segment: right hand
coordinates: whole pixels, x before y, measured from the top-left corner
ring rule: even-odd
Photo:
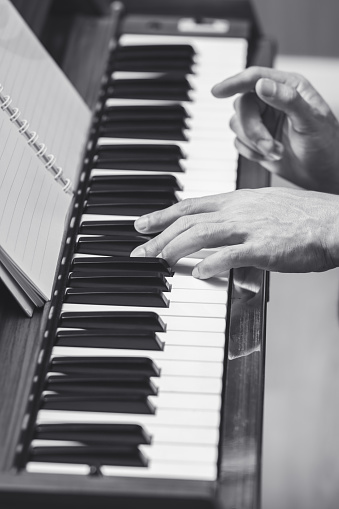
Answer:
[[[235,144],[240,154],[247,158],[258,162],[267,169],[304,188],[339,194],[339,124],[328,105],[320,95],[302,75],[261,67],[252,67],[214,86],[212,92],[216,97],[225,98],[241,93],[235,102],[235,115],[231,118],[230,126],[237,136]],[[277,124],[281,127],[277,135],[279,141],[274,139],[268,128]]]

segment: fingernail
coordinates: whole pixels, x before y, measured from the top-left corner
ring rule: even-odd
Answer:
[[[144,257],[146,256],[146,252],[144,248],[141,246],[139,246],[133,250],[130,255],[130,257]]]
[[[198,279],[200,278],[200,274],[199,267],[197,266],[195,266],[192,272],[192,276]]]
[[[276,91],[276,84],[273,80],[267,79],[261,79],[260,84],[260,90],[261,94],[266,96],[267,97],[272,97],[275,95]]]
[[[262,139],[257,142],[257,147],[262,154],[266,156],[270,155],[270,154],[274,149],[274,144],[273,140],[263,139]]]
[[[142,231],[147,230],[148,223],[148,219],[145,217],[140,217],[140,218],[136,220],[135,225],[136,229],[140,231],[140,230]]]
[[[219,97],[220,92],[221,94],[221,89],[219,93],[219,90],[221,83],[219,84],[214,85],[212,89],[211,90],[212,95],[216,96],[214,97]]]
[[[262,139],[257,142],[257,147],[264,156],[273,161],[276,161],[281,159],[284,151],[284,148],[282,144],[273,140],[268,140]]]

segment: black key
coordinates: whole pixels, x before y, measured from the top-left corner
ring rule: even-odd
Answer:
[[[87,197],[87,202],[91,204],[108,204],[112,203],[117,204],[122,204],[129,203],[132,205],[139,204],[156,203],[160,201],[176,202],[178,201],[174,193],[175,192],[167,191],[155,192],[151,190],[147,191],[110,191],[95,191],[90,188]]]
[[[179,127],[166,125],[166,122],[162,127],[158,129],[152,126],[142,127],[142,126],[120,127],[119,125],[111,124],[105,124],[100,126],[99,131],[99,135],[103,137],[125,138],[136,139],[143,139],[183,141],[189,141],[184,131],[184,127]]]
[[[155,288],[162,291],[170,291],[171,286],[162,274],[152,275],[146,275],[141,273],[132,275],[125,275],[119,274],[115,276],[87,276],[89,277],[78,276],[71,274],[68,281],[68,287],[73,288],[89,288],[110,289],[114,290],[118,288],[124,288],[129,290],[134,289],[140,290],[148,288]]]
[[[195,52],[192,46],[188,44],[169,44],[147,45],[140,45],[136,45],[118,46],[114,54],[119,56],[121,58],[126,58],[133,57],[144,58],[148,55],[158,56],[162,58],[175,59],[181,56],[189,56],[193,58]]]
[[[96,378],[100,377],[104,378],[116,376],[119,377],[123,376],[127,378],[132,376],[147,377],[160,377],[160,370],[151,359],[147,358],[133,357],[97,357],[93,358],[71,357],[54,357],[51,362],[49,368],[50,371],[69,375],[84,376],[91,378]]]
[[[54,394],[46,394],[42,396],[41,409],[64,410],[88,412],[130,413],[135,414],[155,414],[155,406],[149,401],[147,397],[135,397],[123,395],[114,395],[110,394],[106,396],[104,395],[80,395],[74,396]]]
[[[59,346],[88,347],[93,348],[106,348],[160,351],[164,349],[164,345],[155,332],[149,331],[142,332],[130,330],[131,331],[107,331],[104,329],[90,329],[88,330],[68,330],[58,331],[55,344]]]
[[[143,289],[141,292],[140,288],[128,289],[122,287],[115,290],[107,289],[72,288],[67,289],[65,294],[64,301],[66,303],[71,303],[101,305],[124,306],[136,306],[164,308],[169,306],[169,301],[160,290],[153,288]]]
[[[104,379],[100,378],[74,377],[48,376],[46,383],[45,390],[55,392],[61,395],[72,395],[77,396],[88,395],[89,397],[96,396],[112,396],[113,398],[117,395],[121,396],[125,395],[127,399],[135,396],[148,396],[157,395],[158,391],[156,387],[150,379],[146,377],[141,378],[137,377],[130,379],[123,378],[110,380],[109,378]]]
[[[62,312],[60,319],[60,327],[71,328],[96,328],[118,330],[130,330],[133,326],[136,330],[160,332],[165,332],[166,326],[160,317],[155,312],[138,312],[126,311],[122,312],[114,311],[108,312]]]
[[[64,330],[58,331],[55,344],[58,346],[81,347],[122,349],[145,350],[161,351],[164,347],[164,343],[159,338],[155,332],[149,331],[142,332],[130,330],[122,331],[108,331],[104,329],[90,329],[88,330]]]
[[[74,423],[70,424],[64,423],[58,424],[40,424],[36,426],[34,439],[50,440],[73,441],[78,441],[82,443],[90,445],[101,444],[107,446],[115,444],[119,444],[135,446],[142,444],[151,444],[152,438],[140,425],[124,424],[94,424]]]
[[[142,121],[167,121],[174,120],[182,122],[188,115],[184,107],[178,104],[173,105],[153,106],[106,106],[101,119],[101,123],[104,123],[113,121],[117,123],[120,121],[124,123],[137,120]]]
[[[99,161],[104,162],[105,160],[119,162],[119,164],[126,162],[135,162],[142,161],[147,162],[154,161],[158,162],[162,161],[165,162],[169,160],[172,161],[177,161],[184,158],[184,156],[179,146],[175,144],[136,144],[130,143],[132,144],[122,144],[102,145],[97,148],[96,154]]]
[[[129,202],[125,203],[117,204],[97,204],[87,203],[84,208],[84,213],[92,214],[107,215],[139,216],[161,210],[173,205],[176,201],[172,200],[155,201],[152,203],[148,203],[130,204]],[[130,253],[124,253],[123,256],[126,256]]]
[[[182,83],[172,81],[167,83],[156,79],[151,80],[145,79],[140,80],[136,79],[132,80],[114,80],[112,84],[107,89],[107,94],[108,98],[148,99],[153,100],[191,101],[189,93],[191,88],[186,80],[182,80]]]
[[[94,275],[109,275],[111,271],[114,275],[117,271],[133,270],[146,273],[153,273],[155,272],[163,274],[166,276],[171,276],[174,274],[165,259],[159,258],[131,257],[119,258],[96,257],[90,258],[91,257],[81,258],[74,258],[72,265],[72,269],[73,273],[84,272]]]
[[[146,242],[146,239],[138,239],[140,240],[133,239],[131,240],[127,239],[121,240],[117,240],[113,238],[101,237],[83,237],[78,240],[76,247],[76,252],[89,254],[115,256],[129,256],[132,251],[137,247]]]
[[[129,237],[136,234],[141,235],[140,233],[135,230],[134,224],[134,220],[109,220],[107,221],[83,221],[80,226],[79,233],[88,235],[92,234],[101,235],[126,235]]]
[[[165,161],[159,161],[153,160],[148,162],[140,160],[136,161],[129,161],[117,162],[113,159],[99,160],[94,158],[93,168],[107,169],[112,170],[116,169],[117,170],[146,171],[162,172],[181,173],[184,171],[179,161],[173,161],[169,160]]]
[[[111,72],[118,71],[147,72],[160,72],[181,71],[187,74],[192,73],[192,60],[189,58],[182,58],[176,61],[170,60],[165,60],[161,58],[151,58],[143,60],[136,58],[135,59],[123,60],[118,60],[112,61],[109,68]]]
[[[141,238],[146,240],[150,240],[155,235],[144,235],[138,232],[137,231],[134,226],[134,220],[110,220],[104,221],[98,220],[100,221],[83,221],[80,226],[79,231],[80,234],[91,235],[100,235],[117,236],[121,239],[125,237],[131,239],[137,239]]]
[[[133,446],[117,445],[105,446],[96,445],[86,446],[60,446],[32,447],[30,451],[29,461],[58,463],[87,464],[96,467],[103,465],[129,466],[134,467],[147,467],[147,460],[137,447]]]
[[[171,175],[135,175],[132,174],[123,176],[119,175],[95,176],[91,178],[90,185],[90,190],[94,192],[101,191],[107,192],[111,190],[116,192],[121,191],[136,191],[138,192],[149,191],[155,192],[160,191],[171,192],[183,190],[182,186],[178,182],[175,176]]]

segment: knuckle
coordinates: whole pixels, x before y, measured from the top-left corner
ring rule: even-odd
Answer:
[[[186,215],[184,215],[177,219],[173,225],[175,231],[179,232],[184,231],[190,227],[192,220],[192,216]]]
[[[192,213],[194,208],[194,200],[192,199],[186,199],[179,202],[179,210],[181,214],[188,215]]]
[[[195,237],[196,238],[204,243],[204,244],[213,238],[214,228],[213,230],[213,225],[209,223],[202,223],[197,225],[196,224],[193,228],[193,232]]]
[[[154,253],[158,253],[161,251],[159,237],[156,237],[149,242],[148,242],[143,245],[144,251],[145,249],[146,256],[149,256],[153,254]]]
[[[293,73],[294,78],[296,78],[299,83],[300,84],[306,86],[310,84],[310,83],[305,76],[299,73]]]

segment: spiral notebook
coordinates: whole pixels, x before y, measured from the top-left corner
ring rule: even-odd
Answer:
[[[32,315],[34,306],[40,306],[51,297],[53,285],[72,201],[72,191],[76,186],[91,119],[91,113],[77,92],[51,58],[8,0],[0,0],[0,217],[0,278],[10,290],[28,315]]]

